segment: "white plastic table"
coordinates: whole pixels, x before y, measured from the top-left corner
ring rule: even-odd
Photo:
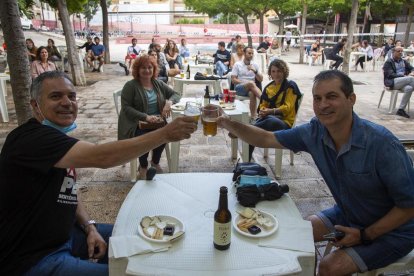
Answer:
[[[8,114],[6,98],[7,92],[6,81],[9,80],[10,80],[10,75],[2,73],[0,73],[0,110],[3,121],[4,122],[9,122],[9,118]]]
[[[213,87],[214,95],[216,95],[220,94],[221,90],[221,81],[220,79],[216,80],[194,80],[194,75],[191,75],[191,78],[189,79],[177,77],[174,78],[174,82],[173,89],[181,95],[183,95],[184,91],[184,85],[188,85],[201,84],[211,86]],[[203,92],[199,94],[201,95],[205,94]],[[191,64],[190,66],[190,70],[193,71],[191,68]]]
[[[225,276],[286,275],[294,274],[306,276],[313,275],[315,257],[311,227],[299,237],[294,229],[311,223],[303,220],[295,204],[287,194],[278,200],[261,202],[255,207],[272,214],[278,219],[279,227],[277,231],[269,237],[261,239],[251,238],[240,235],[232,228],[231,246],[228,250],[220,251],[213,248],[213,217],[218,204],[220,186],[227,186],[229,190],[228,205],[233,217],[243,208],[237,201],[234,189],[231,182],[232,174],[224,173],[186,173],[182,174],[168,174],[156,175],[153,181],[138,181],[131,190],[125,200],[118,214],[112,236],[117,237],[125,235],[138,235],[138,228],[142,216],[163,214],[177,217],[185,224],[186,230],[184,237],[174,243],[168,251],[114,259],[111,241],[109,245],[109,275],[156,275],[205,276],[209,275]],[[265,241],[274,242],[280,240],[289,245],[284,249],[258,246]],[[290,243],[293,248],[298,245],[305,246],[311,250],[303,251],[289,248]]]
[[[224,110],[224,112],[234,120],[247,124],[249,120],[249,110],[247,106],[242,102],[238,100],[235,100],[235,104],[236,108],[233,110]],[[180,145],[180,141],[175,142],[171,142],[170,145],[171,162],[170,167],[170,172],[174,173],[178,172],[179,159]],[[243,161],[248,162],[249,147],[248,143],[242,141],[242,149],[241,156]],[[238,142],[238,138],[232,138],[231,141],[232,155],[232,159],[237,159]],[[184,111],[179,111],[172,109],[172,119],[173,119],[179,116],[183,116]],[[191,101],[195,102],[197,100],[194,98],[181,98],[179,103],[185,105],[186,101]]]

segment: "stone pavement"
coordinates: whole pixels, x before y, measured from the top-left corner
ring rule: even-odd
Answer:
[[[103,143],[117,140],[117,119],[112,94],[114,90],[121,89],[130,76],[125,76],[122,68],[115,64],[105,65],[105,73],[87,73],[89,87],[77,87],[79,102],[78,129],[71,134],[76,137],[94,143]],[[114,223],[119,208],[132,185],[129,181],[129,164],[108,169],[78,169],[78,181],[81,186],[81,196],[93,218],[100,222]],[[304,217],[333,205],[333,200],[328,189],[309,155],[304,153],[295,154],[294,166],[289,165],[289,151],[284,151],[281,182],[289,185],[291,195]],[[356,83],[355,88],[357,99],[355,110],[360,116],[387,127],[400,138],[412,138],[414,126],[414,112],[411,112],[412,119],[407,119],[394,115],[387,114],[387,106],[390,94],[385,94],[382,105],[378,110],[377,106],[382,87],[382,72],[378,68],[376,72],[351,72],[350,76]],[[230,139],[225,130],[219,130],[218,136],[211,138],[205,138],[199,129],[191,138],[182,142],[180,154],[179,172],[232,172],[235,162],[230,157]],[[321,70],[322,66],[311,66],[298,64],[298,49],[293,49],[282,58],[290,63],[290,79],[295,80],[305,95],[298,116],[297,125],[306,122],[313,116],[311,87],[313,77]],[[7,134],[17,126],[10,86],[8,83],[8,103],[10,119],[10,123],[0,123],[0,148]],[[274,151],[270,150],[271,154],[267,160],[263,159],[263,153],[262,149],[256,149],[254,155],[256,161],[266,166],[269,172],[273,173],[274,161]],[[199,86],[187,87],[186,96],[202,96],[204,87]],[[166,156],[162,157],[161,166],[167,171]]]

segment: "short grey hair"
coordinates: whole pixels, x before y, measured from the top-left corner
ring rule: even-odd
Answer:
[[[71,84],[74,85],[73,84],[72,80],[68,77],[68,75],[63,72],[54,70],[56,71],[48,71],[41,74],[36,78],[33,81],[30,90],[31,99],[36,101],[39,102],[41,97],[42,91],[42,85],[45,80],[49,79],[53,79],[64,78],[70,81]]]

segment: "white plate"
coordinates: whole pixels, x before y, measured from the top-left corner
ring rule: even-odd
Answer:
[[[185,227],[182,221],[175,217],[164,215],[157,215],[155,216],[159,217],[162,222],[171,223],[175,224],[175,229],[174,234],[179,232],[180,231],[185,232]],[[163,235],[163,239],[159,240],[150,238],[145,235],[141,226],[139,222],[138,227],[138,232],[141,237],[151,242],[160,243],[165,243],[170,242],[170,240],[171,236]],[[155,229],[155,227],[151,226],[147,230],[150,235],[152,235],[152,234]],[[179,237],[181,238],[184,234]],[[141,217],[140,222],[142,219]],[[175,238],[174,241],[176,240]]]
[[[233,226],[237,232],[241,234],[242,235],[253,238],[261,238],[269,236],[276,232],[278,228],[278,220],[271,214],[263,211],[259,211],[263,214],[263,217],[268,218],[270,218],[274,224],[274,225],[275,226],[268,230],[261,226],[259,226],[261,230],[261,232],[255,235],[254,235],[249,232],[245,232],[239,229],[237,225],[239,221],[242,218],[238,213],[233,220]]]
[[[172,110],[179,111],[184,111],[185,109],[185,105],[177,104],[173,105],[171,107]]]
[[[237,108],[235,107],[237,106],[233,105],[223,104],[225,105],[220,105],[223,110],[233,110]]]

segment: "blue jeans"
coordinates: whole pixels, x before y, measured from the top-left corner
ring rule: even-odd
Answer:
[[[221,61],[217,61],[217,63],[215,65],[217,72],[217,73],[221,78],[228,70],[228,66],[226,65]]]
[[[269,115],[263,118],[259,118],[254,125],[255,126],[263,129],[267,131],[275,131],[279,130],[288,129],[291,127],[283,121],[283,120],[276,116],[272,115]],[[251,160],[253,151],[255,147],[253,145],[249,145],[249,161]]]
[[[34,266],[27,271],[24,276],[52,275],[65,276],[83,276],[81,275],[95,276],[108,275],[108,252],[106,252],[105,256],[96,263],[89,261],[88,252],[85,233],[77,226],[74,226],[69,240],[57,250],[46,256],[42,259]],[[112,233],[113,225],[107,224],[97,224],[97,229],[105,241],[109,244],[109,238]]]

